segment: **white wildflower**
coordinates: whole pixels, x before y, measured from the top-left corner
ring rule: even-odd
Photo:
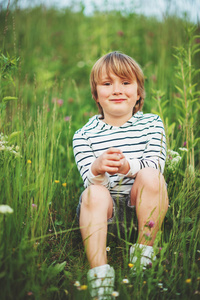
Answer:
[[[188,149],[184,147],[180,147],[179,150],[185,152],[183,151],[188,152]]]
[[[115,291],[113,291],[112,294],[113,297],[118,297],[119,296],[119,292]]]
[[[127,284],[129,283],[129,280],[126,278],[125,277],[122,281],[122,283]]]
[[[0,213],[5,214],[9,214],[13,213],[13,210],[10,206],[6,205],[0,205]]]

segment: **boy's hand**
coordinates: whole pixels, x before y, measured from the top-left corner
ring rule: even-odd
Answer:
[[[106,151],[93,162],[91,169],[92,173],[96,176],[102,174],[106,172],[112,175],[119,173],[125,174],[129,171],[130,167],[121,150],[114,148],[110,148]]]

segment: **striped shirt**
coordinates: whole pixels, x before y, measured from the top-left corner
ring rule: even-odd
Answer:
[[[76,164],[84,182],[84,186],[87,187],[92,184],[101,184],[108,188],[111,194],[114,195],[118,194],[123,195],[129,194],[134,181],[134,179],[138,171],[147,167],[159,169],[163,174],[166,156],[166,143],[164,127],[162,121],[158,115],[152,114],[144,114],[140,111],[133,115],[126,123],[119,127],[109,125],[99,119],[98,115],[93,116],[83,127],[75,132],[73,139],[73,147]],[[101,154],[111,147],[117,148],[121,150],[130,164],[130,170],[126,175],[120,174],[111,175],[107,173],[96,176],[93,175],[91,171],[91,165]]]

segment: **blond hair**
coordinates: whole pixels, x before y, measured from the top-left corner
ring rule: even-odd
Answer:
[[[103,67],[105,67],[108,75],[112,72],[113,73],[121,78],[126,78],[130,80],[136,78],[138,86],[138,94],[140,95],[140,99],[136,103],[135,107],[133,109],[133,114],[142,109],[144,102],[145,95],[144,82],[144,75],[142,70],[136,61],[132,58],[120,52],[115,51],[105,55],[98,60],[94,65],[91,71],[90,78],[90,84],[92,96],[96,102],[98,106],[100,114],[104,117],[103,110],[99,103],[97,101],[98,96],[97,93],[97,85],[100,81]]]

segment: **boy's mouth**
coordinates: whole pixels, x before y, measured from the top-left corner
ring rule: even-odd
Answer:
[[[123,99],[122,98],[118,99],[110,99],[110,101],[118,103],[120,103],[126,100],[127,99]]]

